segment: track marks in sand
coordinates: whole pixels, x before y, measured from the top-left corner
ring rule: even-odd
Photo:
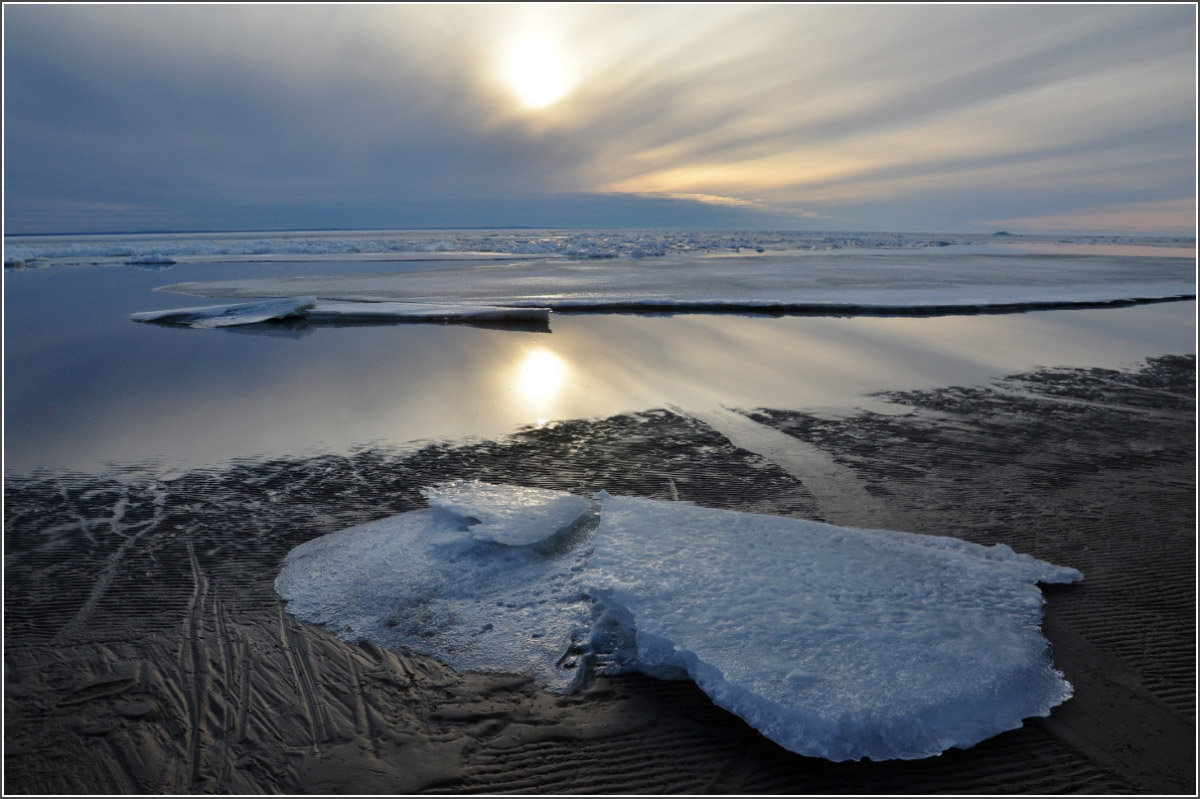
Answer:
[[[370,711],[364,696],[362,680],[359,667],[354,653],[349,650],[345,653],[355,728],[363,742],[367,751],[373,756],[379,756],[379,748]]]
[[[208,590],[208,579],[201,570],[190,540],[185,542],[193,577],[193,591],[183,622],[179,658],[179,675],[184,685],[187,713],[187,784],[180,788],[189,793],[200,784],[203,748],[206,735],[205,708],[209,690],[209,663],[204,626],[204,605]]]
[[[122,564],[122,560],[130,548],[136,544],[145,531],[155,529],[162,518],[163,506],[163,495],[161,491],[155,493],[153,505],[154,515],[148,520],[128,525],[123,522],[130,500],[127,490],[121,493],[112,507],[111,515],[102,519],[89,519],[77,510],[73,511],[80,529],[87,538],[96,543],[93,530],[96,524],[105,524],[112,532],[123,540],[106,558],[84,603],[54,636],[55,643],[61,643],[77,636],[111,586]],[[65,500],[71,502],[64,486],[62,493]]]
[[[316,662],[313,658],[305,636],[293,634],[291,627],[298,622],[285,611],[285,602],[279,601],[277,605],[279,616],[279,635],[283,650],[299,700],[298,707],[309,728],[311,741],[311,753],[320,755],[320,744],[328,739],[329,720],[317,689],[320,683],[319,674],[309,673],[316,670]]]
[[[238,784],[234,770],[238,760],[237,747],[246,737],[252,703],[251,682],[252,668],[249,642],[233,629],[226,610],[196,554],[193,542],[185,539],[184,543],[192,578],[192,592],[181,620],[174,669],[163,668],[161,676],[175,698],[181,714],[181,726],[184,733],[183,761],[177,775],[177,791],[213,790],[217,786]]]

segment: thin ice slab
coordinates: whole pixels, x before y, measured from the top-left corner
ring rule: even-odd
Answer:
[[[288,610],[302,620],[326,626],[348,642],[367,638],[393,650],[407,649],[438,658],[457,670],[522,673],[558,690],[567,690],[578,676],[576,643],[587,636],[591,605],[583,593],[580,576],[587,550],[583,546],[551,548],[539,545],[575,528],[582,516],[591,514],[593,502],[573,495],[512,486],[493,486],[473,481],[448,483],[423,490],[433,507],[393,516],[307,541],[290,552],[276,581],[276,590],[288,603]]]
[[[476,540],[518,546],[538,543],[569,529],[592,508],[592,503],[583,497],[563,492],[528,487],[498,486],[475,481],[458,480],[445,483],[420,491],[431,506],[467,520],[472,537]]]
[[[1068,583],[1083,578],[1078,571],[1036,560],[1002,545],[985,547],[952,538],[840,527],[803,520],[703,508],[687,503],[601,495],[598,510],[584,497],[537,489],[458,481],[424,490],[431,507],[312,540],[289,553],[275,586],[296,616],[329,626],[347,639],[368,638],[391,648],[410,648],[439,658],[458,669],[525,673],[560,691],[587,682],[588,673],[642,672],[661,677],[689,677],[716,702],[793,752],[835,760],[924,758],[954,747],[965,748],[1048,712],[1071,696],[1071,687],[1051,663],[1048,643],[1040,633],[1043,599],[1036,583]]]
[[[795,519],[743,513],[635,498],[606,497],[585,582],[593,595],[618,609],[635,628],[639,667],[682,667],[712,699],[791,751],[832,760],[921,758],[973,744],[1021,724],[1023,718],[1044,715],[1071,696],[1071,687],[1051,664],[1048,644],[1039,631],[1043,599],[1036,582],[1063,583],[1083,579],[1078,571],[1039,561],[1001,545],[987,548],[956,539],[840,527]]]
[[[316,297],[309,296],[264,300],[251,302],[133,313],[130,318],[134,321],[176,325],[204,329],[253,324],[302,316],[317,304]]]
[[[507,322],[548,323],[550,311],[546,308],[528,307],[510,307],[487,305],[470,305],[439,303],[422,303],[391,301],[353,301],[319,300],[315,307],[307,312],[307,317],[310,321],[320,323],[384,323],[392,321],[479,322],[503,323]]]
[[[309,296],[221,305],[133,313],[130,317],[135,321],[179,325],[197,328],[210,328],[257,324],[262,322],[299,317],[312,324],[381,324],[401,322],[427,322],[548,325],[550,312],[547,308],[388,301],[354,301],[322,300]]]

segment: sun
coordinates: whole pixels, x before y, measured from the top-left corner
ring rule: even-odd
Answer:
[[[573,88],[573,77],[560,45],[551,37],[543,33],[528,32],[515,38],[509,46],[502,65],[502,80],[526,108],[540,110],[549,107],[564,97]]]

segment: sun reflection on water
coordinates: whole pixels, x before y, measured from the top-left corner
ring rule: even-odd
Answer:
[[[518,367],[516,377],[516,387],[520,396],[532,406],[539,408],[545,408],[554,402],[561,390],[569,372],[569,368],[565,360],[545,347],[537,347],[527,351]]]

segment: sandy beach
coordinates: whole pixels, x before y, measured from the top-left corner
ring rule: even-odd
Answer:
[[[1016,375],[983,386],[883,394],[876,411],[749,408],[697,416],[664,409],[531,428],[498,440],[237,464],[147,479],[134,472],[96,477],[50,471],[6,480],[5,791],[14,794],[235,793],[1195,793],[1195,356],[1150,359],[1137,370],[1058,368]],[[1047,588],[1043,629],[1076,695],[1049,715],[971,748],[924,760],[832,763],[788,753],[712,702],[692,684],[639,677],[607,678],[574,695],[554,694],[517,675],[457,674],[430,658],[347,641],[290,617],[272,587],[284,554],[306,539],[424,505],[419,488],[452,477],[589,493],[596,490],[853,525],[951,535],[984,544],[1000,543],[1085,573],[1083,583]]]

